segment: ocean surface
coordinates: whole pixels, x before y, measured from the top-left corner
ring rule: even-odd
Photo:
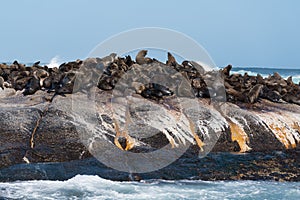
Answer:
[[[221,199],[279,199],[296,200],[300,199],[300,182],[287,182],[253,181],[196,181],[186,180],[174,181],[156,180],[137,182],[118,182],[104,179],[97,176],[78,175],[66,181],[23,181],[3,183],[0,182],[0,200],[5,199],[48,199],[46,200],[56,199],[120,199],[124,200],[129,199],[153,199],[157,200],[162,199]],[[298,84],[300,80],[300,69],[281,69],[275,68],[243,67],[234,67],[230,73],[239,73],[243,74],[247,72],[250,75],[257,75],[259,72],[264,78],[277,71],[284,78],[292,76],[294,82]],[[49,64],[51,67],[58,66],[56,59]]]
[[[289,182],[275,182],[253,181],[190,181],[188,180],[174,181],[154,180],[141,182],[119,182],[107,180],[96,176],[78,175],[66,181],[32,181],[5,183],[0,183],[0,196],[4,199],[28,199],[33,200],[48,199],[46,200],[55,199],[89,199],[93,200],[100,199],[120,199],[124,200],[135,199],[143,199],[147,200],[152,199],[159,200],[192,199],[196,200],[201,199],[235,199],[239,200],[266,199],[272,199],[276,200],[280,199],[295,200],[300,199],[300,182],[295,183]]]

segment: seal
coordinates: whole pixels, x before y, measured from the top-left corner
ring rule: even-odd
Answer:
[[[20,64],[19,62],[15,60],[13,63],[13,68],[17,69],[18,70],[23,70],[21,71],[25,70],[25,65],[24,64]]]
[[[294,85],[294,82],[292,80],[292,76],[289,76],[286,81],[286,83],[290,86]]]
[[[50,76],[45,79],[43,83],[44,87],[48,89],[48,93],[54,90],[56,89],[54,88],[57,88],[60,82],[63,78],[65,74],[63,73],[52,73]]]
[[[248,102],[252,104],[253,103],[257,102],[257,101],[259,98],[262,90],[264,86],[260,84],[258,84],[256,85],[250,89],[249,93],[247,94]]]
[[[2,76],[0,76],[0,86],[4,91],[4,80]]]
[[[40,65],[40,61],[38,61],[34,63],[32,67],[32,68],[36,68],[34,67],[38,68],[42,68]]]
[[[167,54],[168,59],[166,63],[166,65],[170,66],[174,66],[174,68],[177,64],[175,57],[169,52]]]
[[[264,86],[264,78],[259,74],[257,74],[256,79],[257,83],[259,84],[263,84]]]
[[[59,67],[59,71],[62,72],[68,72],[72,70],[73,68],[73,66],[67,63],[62,63]]]
[[[118,78],[113,76],[107,76],[106,75],[102,76],[99,80],[99,81],[97,85],[98,88],[103,90],[108,91],[114,89],[115,86],[118,80]]]
[[[245,95],[241,92],[236,90],[233,88],[227,88],[226,91],[227,96],[227,100],[234,102],[246,102],[248,101],[246,95]]]
[[[60,81],[58,85],[55,89],[55,91],[56,93],[61,95],[65,94],[69,94],[73,93],[74,83],[76,77],[76,73],[74,72],[69,72],[65,74],[64,78]]]
[[[143,91],[141,92],[141,96],[145,97],[143,98],[148,98],[154,100],[159,100],[163,98],[165,96],[171,96],[175,93],[168,88],[162,85],[155,83],[148,83],[150,84],[146,84]]]
[[[21,78],[16,80],[13,85],[13,88],[16,90],[23,90],[26,86],[28,82],[31,78],[32,77],[21,77]]]
[[[40,69],[38,69],[33,72],[33,76],[37,79],[40,80],[40,86],[43,87],[43,83],[45,79],[49,76],[49,74],[46,70]]]
[[[47,89],[51,89],[52,83],[52,77],[50,76],[48,77],[47,77],[43,80],[42,85],[43,87]]]
[[[132,59],[130,55],[126,56],[125,57],[125,61],[126,65],[130,68],[134,63],[135,65],[135,63]]]
[[[137,64],[141,65],[144,64],[148,64],[154,61],[150,58],[148,57],[144,57],[146,56],[148,51],[146,50],[142,50],[140,51],[139,51],[136,57],[136,60]]]
[[[226,67],[221,70],[222,74],[226,76],[224,77],[229,77],[231,69],[232,69],[232,65],[227,65]]]
[[[279,92],[278,92],[274,90],[269,89],[265,84],[264,87],[263,86],[261,93],[262,91],[261,96],[262,98],[267,99],[273,102],[280,102],[282,101],[282,97]]]
[[[34,77],[32,77],[27,84],[26,83],[25,89],[23,93],[23,95],[31,95],[35,93],[36,91],[40,90],[40,80]]]

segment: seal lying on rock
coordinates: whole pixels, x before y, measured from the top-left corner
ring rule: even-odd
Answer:
[[[142,90],[141,94],[144,98],[148,98],[156,100],[162,99],[165,96],[171,96],[175,93],[168,88],[162,85],[155,83],[150,83],[145,86],[143,92]]]

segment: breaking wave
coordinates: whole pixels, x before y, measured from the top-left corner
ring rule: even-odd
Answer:
[[[50,68],[59,67],[62,62],[59,56],[56,56],[51,59],[49,64],[46,65]]]

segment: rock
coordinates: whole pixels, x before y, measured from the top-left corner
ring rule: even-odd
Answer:
[[[92,157],[89,151],[83,143],[77,130],[73,123],[74,117],[70,112],[70,108],[71,94],[65,97],[57,96],[51,104],[42,97],[48,93],[40,92],[36,94],[34,100],[29,96],[9,97],[2,99],[0,112],[2,117],[0,121],[0,137],[6,140],[0,140],[0,181],[22,179],[22,175],[9,177],[3,175],[7,169],[11,173],[15,170],[18,165],[26,167],[27,163],[24,158],[33,166],[41,166],[33,163],[46,163],[45,168],[51,163],[57,163],[55,169],[68,165],[68,162],[79,162],[84,165],[88,165],[88,160],[86,164],[84,159]],[[244,109],[246,105],[242,104],[238,105],[228,104],[229,109],[225,118],[222,114],[210,107],[207,111],[217,113],[209,117],[217,118],[211,125],[205,124],[202,130],[208,129],[207,135],[213,129],[217,130],[220,135],[219,140],[212,150],[212,152],[221,152],[246,151],[266,153],[274,151],[296,148],[300,141],[299,131],[300,117],[300,112],[295,112],[297,105],[287,104],[278,104],[267,101],[256,103],[256,107]],[[140,151],[144,148],[152,148],[151,146],[159,148],[167,142],[164,135],[162,134],[144,141],[149,144],[145,146],[137,146],[133,151]],[[24,175],[26,179],[45,179],[45,175],[37,175],[36,171]],[[193,154],[188,151],[185,155],[187,164],[197,157],[197,153]],[[79,171],[71,168],[69,174],[60,175],[63,180],[71,175]],[[203,172],[198,178],[212,180],[212,174],[209,176]],[[229,128],[232,121],[239,127],[242,132]],[[208,106],[207,102],[203,100],[199,100],[199,106],[203,105],[203,109]],[[173,178],[164,171],[157,173],[166,178]],[[19,105],[17,105],[8,99],[18,98]],[[56,172],[51,173],[51,169],[48,173],[47,177],[55,177]],[[251,159],[252,153],[247,153],[244,157]],[[33,131],[36,126],[39,119],[40,120],[36,131],[33,136]],[[216,161],[211,161],[204,162],[209,165]],[[152,175],[144,175],[149,178],[157,177]],[[243,176],[243,180],[250,176],[250,174]],[[251,174],[255,174],[254,166],[252,170]],[[197,149],[197,146],[191,146],[192,149]],[[286,176],[284,176],[285,181],[290,179]],[[85,94],[78,94],[79,98]],[[201,119],[208,119],[204,115]],[[255,157],[253,161],[258,162]],[[277,177],[275,173],[271,176]],[[268,109],[268,113],[263,111]],[[161,145],[156,143],[161,141]],[[226,180],[230,178],[225,176]],[[230,123],[227,118],[231,119]],[[112,178],[117,176],[111,175]],[[111,143],[111,139],[107,141]],[[241,163],[245,163],[241,159]],[[181,172],[189,174],[189,172]]]
[[[64,180],[78,174],[95,174],[115,180],[128,180],[129,174],[110,169],[97,161],[97,152],[113,150],[105,147],[117,147],[116,134],[125,144],[120,144],[121,148],[136,154],[151,152],[169,145],[174,152],[186,146],[182,156],[169,166],[160,170],[138,175],[142,179],[160,178],[169,179],[182,179],[192,178],[206,180],[234,180],[247,179],[256,180],[260,179],[297,181],[299,176],[300,110],[296,100],[288,100],[293,103],[277,103],[274,97],[267,100],[271,85],[265,84],[261,76],[253,77],[245,75],[229,75],[229,68],[224,71],[225,91],[231,102],[215,102],[206,98],[190,98],[188,89],[180,98],[180,104],[174,95],[180,86],[172,85],[172,81],[165,81],[166,77],[155,77],[158,83],[164,81],[170,85],[142,85],[142,80],[149,80],[148,76],[142,77],[144,69],[163,74],[168,72],[169,67],[174,71],[175,83],[179,80],[178,75],[184,72],[186,76],[182,78],[192,88],[191,92],[209,91],[209,95],[197,95],[196,97],[212,96],[222,89],[220,79],[216,80],[217,72],[202,72],[203,76],[190,65],[182,66],[178,64],[169,66],[154,60],[149,64],[137,65],[129,58],[122,60],[113,54],[104,59],[89,59],[83,62],[76,62],[62,65],[59,72],[55,71],[49,72],[49,77],[60,75],[58,80],[51,79],[53,88],[48,92],[39,89],[32,95],[25,96],[19,91],[9,88],[0,91],[0,138],[0,176],[0,181],[39,179]],[[87,63],[83,69],[91,72],[88,79],[94,84],[78,88],[73,79],[67,80],[76,87],[76,93],[58,92],[62,82],[71,73],[82,75],[79,69],[79,63]],[[142,98],[142,94],[145,88],[152,92],[162,92],[155,100]],[[100,81],[92,81],[92,77],[101,74],[98,70],[107,74],[99,79],[105,81],[109,87],[104,88]],[[288,83],[292,86],[280,85],[288,88],[286,94],[297,93],[298,85]],[[132,72],[132,76],[128,75],[129,89],[125,91],[126,83],[121,73]],[[279,74],[274,74],[274,86],[282,80]],[[152,121],[152,125],[132,122],[143,122],[139,119]],[[245,94],[255,94],[250,103]],[[12,68],[19,69],[20,64],[15,63]],[[28,69],[29,74],[23,75],[30,77],[33,72]],[[281,94],[277,91],[273,91],[279,98]],[[7,70],[7,67],[1,65],[1,70]],[[111,161],[120,159],[112,156]],[[114,83],[106,77],[115,79]],[[87,93],[94,90],[93,95]],[[156,133],[149,137],[148,133]],[[33,66],[39,69],[42,66]],[[124,98],[125,93],[130,95]]]

